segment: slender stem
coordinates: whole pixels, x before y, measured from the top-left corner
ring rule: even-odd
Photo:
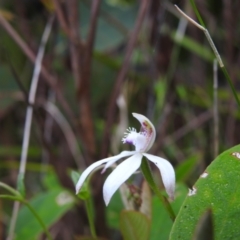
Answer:
[[[240,108],[240,101],[238,97],[237,93],[234,87],[230,77],[225,67],[221,68],[221,69],[224,74],[224,75],[226,78],[230,86],[236,100],[239,108]]]
[[[84,159],[81,153],[78,145],[77,138],[69,122],[54,103],[50,101],[46,101],[48,102],[44,102],[44,108],[58,124],[62,131],[65,137],[70,151],[79,169],[83,169],[86,168]]]
[[[210,46],[211,46],[214,53],[217,59],[221,69],[223,72],[229,84],[234,95],[234,96],[240,110],[240,101],[238,97],[237,93],[234,87],[231,79],[224,65],[220,55],[217,50],[213,41],[207,29],[199,24],[187,15],[180,9],[175,5],[176,9],[189,21],[197,27],[203,31],[206,37],[209,42]]]
[[[35,63],[33,75],[31,82],[31,85],[28,100],[30,104],[27,108],[25,122],[23,139],[21,156],[19,170],[19,175],[22,174],[24,179],[25,172],[27,161],[27,156],[28,152],[29,144],[31,129],[33,113],[33,106],[32,106],[35,102],[36,92],[38,84],[40,72],[41,71],[43,56],[44,56],[45,48],[47,41],[51,31],[52,25],[54,18],[52,17],[51,16],[46,26],[43,34]],[[17,217],[20,205],[19,202],[15,202],[14,204],[12,216],[9,229],[9,233],[8,240],[9,240],[13,239],[13,235],[15,227]]]
[[[85,199],[85,205],[87,213],[87,215],[90,227],[91,234],[93,238],[96,238],[96,233],[94,224],[93,213],[93,209],[92,202],[90,198],[89,197],[86,201]]]
[[[206,28],[206,27],[202,18],[198,10],[194,0],[190,0],[192,7],[198,19],[202,26]]]
[[[8,195],[0,195],[0,198],[5,199],[16,201],[20,203],[20,202],[26,205],[31,212],[37,220],[42,227],[45,232],[46,235],[49,240],[53,240],[53,239],[47,228],[42,220],[34,209],[26,200],[22,199],[22,197],[21,196],[17,196],[16,198],[16,196]]]
[[[28,208],[37,220],[44,230],[46,235],[48,236],[46,237],[50,240],[54,240],[53,239],[50,233],[42,220],[34,209],[28,202],[24,200],[23,202]]]
[[[0,197],[2,199],[6,199],[16,201],[22,201],[21,197],[18,197],[10,195],[5,194],[1,194]]]
[[[21,196],[20,193],[8,185],[2,182],[0,182],[0,187],[1,187],[7,190],[11,193],[16,196]]]
[[[217,61],[218,60],[214,59],[213,70],[214,79],[213,84],[214,97],[213,102],[213,115],[214,127],[213,125],[214,131],[214,157],[215,159],[218,155],[219,149],[219,121],[218,104],[218,75],[217,71],[218,71]]]
[[[151,171],[148,161],[144,158],[142,160],[141,169],[146,180],[154,192],[160,200],[167,211],[169,215],[173,222],[174,222],[175,218],[176,218],[175,214],[167,198],[164,196],[163,195],[156,184]]]

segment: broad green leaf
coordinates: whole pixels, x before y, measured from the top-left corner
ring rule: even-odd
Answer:
[[[34,198],[29,202],[30,204],[35,210],[47,227],[50,227],[54,223],[70,209],[74,206],[74,199],[72,195],[66,190],[55,189],[45,193],[40,194]],[[26,206],[22,206],[19,212],[18,219],[17,218],[16,228],[15,232],[16,236],[15,240],[29,240],[38,239],[39,234],[43,231],[41,226]]]
[[[196,227],[199,220],[207,209],[212,209],[214,224],[214,239],[218,240],[235,239],[239,239],[240,235],[239,219],[240,211],[240,190],[239,186],[240,178],[240,144],[226,151],[220,155],[210,164],[189,193],[184,202],[173,226],[170,237],[171,240],[185,240],[192,239]]]
[[[122,211],[120,217],[120,230],[123,236],[123,240],[144,240],[149,239],[150,227],[150,222],[148,218],[143,214],[139,212],[133,211]]]
[[[155,196],[153,197],[152,208],[152,219],[150,239],[153,240],[165,240],[169,239],[169,236],[173,223],[163,206],[159,199]],[[187,193],[187,187],[183,184],[177,184],[175,192],[175,199],[171,204],[172,207],[175,213],[176,214],[177,214],[184,200]]]
[[[44,175],[43,182],[44,187],[48,190],[51,191],[54,189],[62,189],[62,187],[55,172],[54,171],[50,171]]]

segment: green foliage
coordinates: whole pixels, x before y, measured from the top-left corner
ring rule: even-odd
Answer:
[[[143,214],[139,212],[133,211],[122,211],[120,217],[120,230],[123,236],[124,240],[145,240],[149,238],[150,228],[150,222],[148,218]]]
[[[32,206],[46,226],[49,227],[68,211],[68,210],[72,208],[74,204],[74,198],[67,190],[61,189],[57,189],[43,193],[40,194],[29,201],[29,204]],[[33,215],[29,210],[27,206],[22,206],[19,213],[16,225],[16,236],[15,240],[23,240],[21,239],[28,240],[37,239],[37,236],[42,232],[42,228],[39,223]]]
[[[173,223],[169,217],[164,207],[156,196],[153,197],[152,206],[152,210],[151,231],[150,238],[151,240],[168,239]],[[187,193],[187,189],[185,185],[183,184],[178,184],[176,187],[175,195],[175,199],[171,204],[172,207],[175,213],[176,214],[177,214],[184,200]]]
[[[72,170],[71,173],[71,178],[74,184],[75,185],[76,185],[78,181],[80,176],[79,172]]]
[[[77,196],[81,199],[83,200],[87,200],[90,199],[91,195],[90,191],[90,187],[88,181],[85,181],[83,184],[83,185],[80,190]],[[74,184],[75,185],[76,185],[81,174],[79,174],[79,173],[75,171],[71,171],[71,178]]]
[[[98,17],[91,64],[91,79],[83,79],[83,92],[90,92],[90,98],[83,99],[91,103],[90,111],[94,127],[94,141],[97,147],[93,158],[100,159],[103,144],[103,133],[106,126],[107,107],[111,101],[110,97],[116,84],[116,77],[121,67],[128,67],[125,78],[127,82],[121,90],[127,98],[126,118],[131,111],[145,113],[159,121],[154,123],[158,132],[157,140],[163,148],[154,149],[158,154],[162,151],[172,163],[191,154],[195,154],[178,165],[175,169],[177,182],[194,182],[197,175],[193,176],[200,166],[206,166],[212,153],[208,143],[212,137],[213,124],[208,120],[194,127],[190,121],[198,122],[197,115],[212,109],[212,82],[213,76],[212,65],[214,54],[199,29],[184,32],[183,21],[168,8],[164,12],[157,8],[157,1],[149,1],[150,13],[143,23],[134,46],[129,66],[125,66],[123,59],[136,22],[141,1],[131,0],[104,0],[101,4]],[[51,136],[47,147],[57,155],[49,156],[54,161],[43,166],[42,156],[45,122],[48,116],[40,106],[42,101],[48,101],[48,86],[43,82],[47,79],[41,73],[41,83],[37,92],[37,102],[34,112],[42,126],[33,123],[25,181],[34,177],[34,181],[26,181],[26,193],[22,174],[18,177],[16,190],[0,181],[3,202],[2,221],[7,228],[11,221],[9,211],[12,206],[12,200],[17,200],[23,203],[18,219],[16,233],[18,239],[36,239],[43,230],[45,225],[49,228],[59,220],[74,204],[73,196],[59,184],[58,178],[64,179],[64,169],[56,175],[53,169],[61,169],[61,162],[57,158],[62,153],[66,154],[66,169],[74,167],[71,157],[67,157],[68,151],[65,139],[55,121],[50,128]],[[180,239],[188,240],[213,239],[212,235],[208,234],[209,228],[218,239],[238,238],[239,193],[238,189],[239,159],[229,154],[233,151],[239,152],[239,145],[219,156],[207,169],[209,176],[198,180],[195,186],[197,190],[196,194],[186,198],[172,231],[171,240]],[[26,103],[22,104],[24,97],[15,79],[16,75],[27,90],[33,71],[33,64],[24,54],[21,48],[4,29],[0,27],[0,109],[1,129],[0,164],[1,176],[8,184],[16,173],[19,166]],[[81,107],[80,92],[76,84],[78,80],[71,64],[74,58],[71,49],[71,39],[56,16],[57,27],[53,28],[44,58],[44,65],[50,73],[58,77],[59,89],[55,102],[73,128],[83,156],[88,156],[89,149],[84,136],[81,123],[88,119]],[[98,213],[106,211],[108,227],[119,232],[119,225],[125,239],[138,239],[163,240],[168,239],[173,224],[163,205],[154,194],[152,201],[152,217],[149,221],[142,213],[123,211],[124,207],[119,192],[114,195],[108,207],[104,209],[93,209],[90,187],[86,180],[78,196],[85,203],[89,224],[85,223],[86,214],[82,214],[79,230],[83,232],[89,227],[91,231],[93,221],[100,222]],[[231,21],[232,14],[224,14],[223,3],[215,0],[209,1],[198,9],[193,0],[185,2],[186,9],[192,4],[198,22],[203,25],[200,14],[206,10],[208,14],[204,14],[204,22],[210,27],[209,32],[215,29],[212,37],[221,51],[234,83],[240,75],[238,68],[239,55],[237,45],[239,41],[239,21]],[[8,22],[30,49],[36,54],[48,13],[40,8],[32,9],[35,1],[27,1],[19,5],[11,1],[3,1],[0,12],[10,5],[9,12],[14,17]],[[219,134],[220,148],[226,148],[225,144],[231,139],[231,144],[238,141],[239,126],[236,120],[240,119],[240,113],[235,108],[232,93],[222,80],[227,78],[239,104],[240,92],[236,91],[225,68],[223,74],[219,74],[218,104],[220,129]],[[86,58],[84,47],[90,43],[87,38],[91,20],[93,12],[91,4],[95,1],[84,0],[79,2],[78,20],[82,46],[78,55],[84,63]],[[177,184],[175,201],[171,203],[171,207],[177,215],[187,193],[187,186]],[[185,128],[189,129],[179,138],[173,138],[173,144],[166,144],[171,138],[171,134]],[[61,100],[62,95],[75,117],[71,119]],[[117,125],[122,121],[118,111],[113,111],[113,122]],[[69,30],[71,24],[69,11],[63,11]],[[35,217],[29,209],[28,201],[24,199],[25,194],[36,213]],[[71,173],[75,185],[80,175],[76,172]],[[229,11],[235,7],[237,1],[229,1]],[[44,4],[49,7],[53,0],[43,0]],[[228,22],[232,22],[232,28],[224,29]],[[113,131],[113,126],[109,126],[109,140]],[[61,1],[62,7],[68,6],[68,1]],[[37,220],[36,214],[40,216],[44,224]],[[11,71],[11,64],[16,72],[15,77]],[[44,172],[44,178],[39,183],[40,175]],[[72,225],[70,220],[65,227]],[[218,18],[214,14],[217,8]],[[78,239],[94,239],[80,237]]]
[[[172,230],[170,238],[171,240],[180,239],[187,240],[192,238],[194,231],[199,220],[207,209],[212,209],[214,222],[214,235],[216,240],[238,239],[240,235],[239,221],[240,207],[240,192],[239,188],[240,176],[239,174],[240,170],[240,144],[226,151],[217,157],[209,166],[201,176],[194,186],[192,192],[186,198],[177,217]]]

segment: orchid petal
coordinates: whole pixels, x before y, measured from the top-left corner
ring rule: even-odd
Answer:
[[[103,189],[103,193],[105,204],[108,205],[108,204],[111,199],[113,195],[120,186],[139,168],[141,164],[142,154],[140,153],[135,153],[134,155],[127,159],[117,166],[115,170],[109,175],[104,184]]]
[[[173,168],[170,162],[164,159],[150,154],[144,153],[142,154],[149,160],[155,164],[158,168],[161,174],[163,184],[169,197],[173,200],[174,199],[175,183],[175,173]]]
[[[121,158],[129,156],[134,154],[136,152],[134,151],[124,151],[119,154],[115,156],[111,157],[111,158],[106,164],[101,172],[102,173],[104,173],[108,167],[109,167],[113,164],[118,160]]]
[[[123,157],[124,156],[124,152],[125,152],[125,156],[126,155],[128,151],[125,151],[115,156],[109,157],[98,161],[92,164],[84,171],[83,172],[80,177],[76,185],[76,195],[79,192],[84,182],[90,173],[96,168],[105,163],[109,161],[115,160],[116,161]],[[131,155],[130,153],[129,155]]]
[[[152,146],[155,140],[156,136],[156,132],[155,128],[149,119],[142,115],[137,113],[132,113],[133,116],[140,122],[141,126],[141,132],[142,130],[145,134],[146,132],[147,142],[147,143],[145,147],[144,152],[147,152]]]

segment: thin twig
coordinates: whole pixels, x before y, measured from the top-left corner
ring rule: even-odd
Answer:
[[[88,51],[91,55],[93,48],[94,41],[95,39],[97,23],[99,12],[101,1],[102,0],[96,0],[92,2],[91,12],[90,23],[89,31],[88,36],[87,42],[88,46]]]
[[[50,34],[54,17],[52,16],[49,20],[46,26],[42,37],[40,46],[38,52],[35,65],[32,79],[31,84],[29,96],[28,100],[30,104],[27,108],[24,130],[22,149],[20,162],[19,175],[23,175],[23,177],[24,177],[26,166],[28,149],[29,145],[31,127],[33,114],[33,106],[31,106],[35,103],[35,99],[37,87],[39,79],[39,77],[42,65],[43,56],[45,51],[45,47]],[[14,206],[13,213],[11,220],[8,240],[13,239],[14,235],[15,227],[20,204],[19,202],[14,202]]]
[[[193,119],[187,124],[180,128],[171,135],[171,137],[166,137],[163,144],[165,145],[169,145],[176,141],[180,139],[193,130],[197,128],[207,121],[212,118],[212,110],[209,110],[201,114]]]
[[[70,46],[71,56],[70,54],[71,60],[71,65],[75,82],[75,85],[77,89],[80,87],[83,81],[81,75],[82,67],[83,67],[80,61],[80,57],[79,56],[83,49],[80,49],[80,38],[79,27],[78,20],[79,22],[78,13],[78,5],[77,0],[73,0],[75,1],[67,1],[66,4],[67,4],[68,16],[70,32]]]
[[[214,43],[207,29],[202,26],[195,21],[187,15],[179,8],[177,7],[179,6],[175,5],[176,9],[189,21],[201,30],[203,31],[206,36],[206,37],[209,42],[210,46],[211,46],[214,53],[216,57],[221,68],[225,66],[224,65],[219,53],[218,54],[217,48],[216,48]]]
[[[214,59],[213,68],[213,73],[214,77],[213,86],[214,95],[213,104],[213,119],[214,137],[214,142],[213,140],[214,146],[214,158],[218,156],[219,148],[219,120],[218,103],[218,75],[217,71],[218,71],[217,61],[218,60]]]
[[[219,54],[209,33],[208,34],[208,30],[196,22],[191,18],[187,15],[175,5],[176,9],[188,20],[204,32],[210,45],[211,46],[214,53],[217,59],[221,69],[223,72],[227,80],[229,85],[230,85],[232,91],[235,99],[238,105],[238,106],[240,110],[240,101],[231,79],[226,68],[225,67]]]
[[[57,79],[52,75],[50,73],[43,65],[41,68],[41,74],[49,85],[53,88],[57,95],[57,97],[63,108],[68,115],[70,119],[74,120],[75,119],[75,115],[73,113],[66,100],[61,92],[59,88]],[[12,27],[0,14],[0,24],[18,45],[26,56],[27,56],[32,63],[35,64],[36,58],[34,52],[30,49],[28,45]]]
[[[2,26],[15,41],[27,56],[32,62],[35,62],[35,56],[33,52],[31,50],[18,34],[4,18],[0,13],[0,23]]]
[[[131,35],[130,39],[128,43],[124,60],[121,68],[118,74],[114,88],[112,93],[111,96],[107,110],[107,118],[105,126],[102,144],[102,157],[106,156],[109,148],[109,137],[111,128],[114,120],[116,108],[116,100],[119,95],[120,90],[129,68],[129,65],[133,50],[135,46],[139,32],[142,26],[143,21],[146,15],[148,9],[149,1],[147,0],[142,0],[141,3],[134,29]]]
[[[54,4],[58,19],[60,24],[62,28],[69,38],[71,37],[71,32],[70,32],[68,24],[66,18],[65,18],[63,10],[61,5],[61,1],[57,0],[54,0]]]
[[[64,116],[59,110],[56,106],[56,105],[49,101],[44,104],[45,111],[46,110],[58,124],[63,132],[64,136],[65,136],[69,149],[75,161],[75,162],[79,169],[83,169],[86,167],[84,163],[84,160],[80,153],[78,145],[77,139],[70,125]]]
[[[54,124],[53,117],[49,114],[48,114],[45,119],[44,123],[43,136],[44,141],[48,144],[52,143],[51,142],[52,136],[53,122]],[[45,172],[44,170],[46,165],[48,165],[49,161],[49,157],[50,155],[47,149],[43,148],[42,151],[42,155],[41,172],[42,178],[46,177],[45,176]],[[53,103],[55,102],[56,96],[55,98],[55,93],[51,90],[53,89],[49,89],[48,92],[47,101]]]
[[[81,45],[81,36],[79,31],[78,2],[77,0],[72,1],[67,1],[66,3],[67,5],[69,24],[71,34],[70,43],[70,50],[71,64],[74,78],[75,82],[79,112],[79,124],[81,131],[81,135],[85,159],[88,165],[92,164],[93,159],[92,158],[94,154],[95,150],[95,141],[94,136],[93,121],[91,112],[90,99],[90,86],[91,58],[88,51],[88,43]]]

